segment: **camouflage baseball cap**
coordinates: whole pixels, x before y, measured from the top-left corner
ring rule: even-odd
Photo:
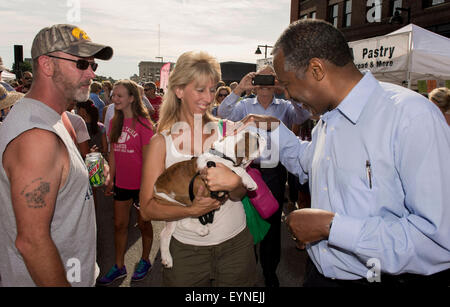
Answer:
[[[91,40],[88,36],[85,31],[76,26],[67,24],[58,24],[41,29],[34,39],[31,51],[32,59],[35,59],[40,56],[53,52],[59,51],[80,57],[92,57],[104,60],[109,60],[113,54],[113,50],[111,47],[94,43]]]

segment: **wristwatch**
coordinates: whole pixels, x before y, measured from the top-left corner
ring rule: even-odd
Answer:
[[[330,222],[329,227],[329,231],[331,231],[332,224],[334,219],[334,215],[333,218]]]

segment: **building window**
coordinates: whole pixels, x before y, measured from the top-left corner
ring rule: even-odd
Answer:
[[[349,27],[351,26],[351,22],[352,4],[352,0],[346,0],[344,6],[344,14],[343,27]]]
[[[305,15],[301,15],[300,18],[301,19],[307,19],[308,17],[308,16],[306,13]]]
[[[395,12],[397,8],[401,8],[402,6],[402,0],[391,0],[390,3],[390,16],[394,16]]]
[[[328,21],[335,27],[337,27],[338,23],[338,4],[334,4],[334,5],[329,6],[328,17]]]
[[[423,0],[423,8],[431,7],[437,5],[444,3],[445,3],[445,0]]]
[[[316,11],[310,13],[310,18],[312,19],[316,19]]]

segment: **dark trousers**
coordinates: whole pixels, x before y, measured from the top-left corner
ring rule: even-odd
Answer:
[[[429,276],[405,273],[399,275],[381,274],[380,282],[370,282],[364,278],[356,280],[342,280],[327,278],[319,272],[308,256],[305,272],[305,279],[302,287],[413,287],[417,286],[426,287],[450,287],[450,269],[439,272]]]
[[[289,188],[289,192],[288,197],[289,195],[289,201],[293,202],[297,202],[298,200],[298,195],[300,183],[299,182],[299,178],[295,175],[289,172],[288,171],[288,175],[287,179]]]
[[[260,243],[260,260],[266,282],[269,280],[273,280],[276,276],[275,272],[280,261],[281,245],[281,216],[284,200],[285,190],[285,186],[287,178],[287,172],[284,166],[279,163],[275,168],[260,168],[256,166],[261,172],[264,181],[267,185],[278,202],[279,206],[278,210],[270,217],[265,221],[270,222],[271,226],[266,236]]]

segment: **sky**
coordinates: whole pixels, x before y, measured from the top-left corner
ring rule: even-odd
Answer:
[[[261,48],[262,55],[254,55],[257,45],[273,45],[284,29],[290,24],[290,0],[133,0],[129,1],[107,0],[0,0],[0,54],[5,65],[11,69],[14,59],[14,45],[23,45],[24,58],[30,58],[32,41],[40,29],[57,23],[67,23],[76,25],[86,32],[93,42],[109,45],[114,49],[114,57],[108,61],[96,60],[99,64],[96,74],[117,79],[124,79],[138,73],[138,62],[143,61],[160,61],[162,56],[164,62],[175,62],[179,55],[186,51],[195,50],[205,51],[217,58],[219,62],[232,61],[256,63],[257,59],[264,59],[264,48]],[[268,47],[268,57],[271,51]]]

